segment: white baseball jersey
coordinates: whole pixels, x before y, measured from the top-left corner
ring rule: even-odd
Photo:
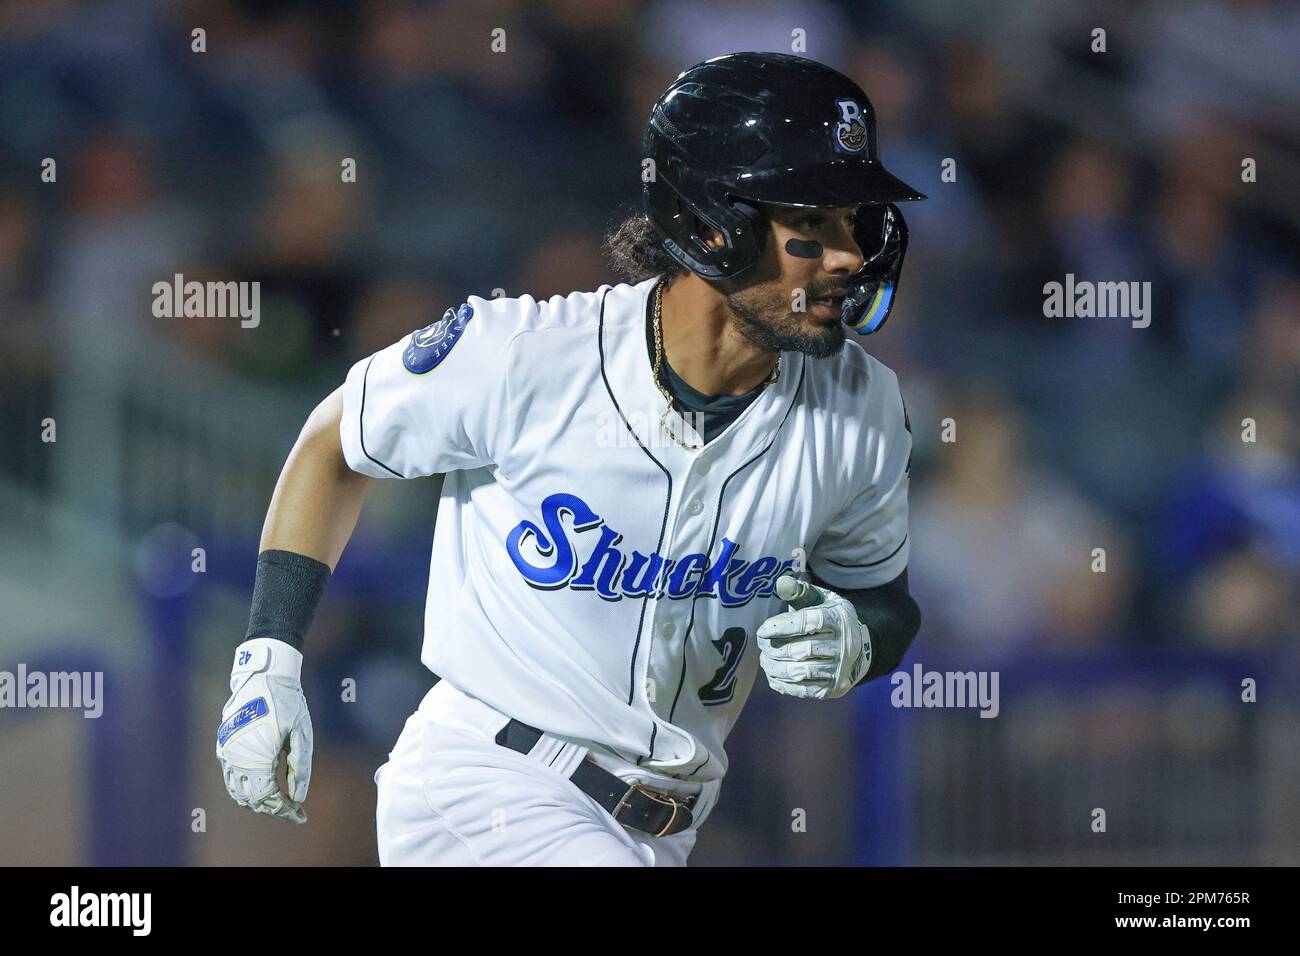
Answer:
[[[907,496],[911,441],[896,375],[851,340],[828,360],[784,352],[780,374],[727,429],[697,451],[683,448],[664,434],[659,422],[667,403],[653,379],[645,332],[654,279],[538,301],[531,297],[469,300],[424,329],[356,364],[347,376],[341,438],[348,464],[372,477],[414,477],[446,472],[432,550],[422,662],[453,685],[526,724],[605,748],[647,770],[700,781],[722,778],[728,762],[722,745],[744,706],[758,667],[755,632],[762,620],[785,609],[772,590],[781,570],[810,568],[833,587],[880,586],[900,575],[908,560]]]

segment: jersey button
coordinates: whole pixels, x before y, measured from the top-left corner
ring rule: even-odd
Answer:
[[[701,459],[696,462],[694,467],[697,474],[702,476],[707,475],[711,467],[709,461],[706,459]]]
[[[669,621],[664,623],[660,627],[660,632],[663,637],[667,638],[671,638],[675,633],[676,628],[673,622]]]
[[[702,512],[703,508],[702,502],[698,499],[694,499],[688,503],[687,509],[688,513],[693,516],[698,515]]]

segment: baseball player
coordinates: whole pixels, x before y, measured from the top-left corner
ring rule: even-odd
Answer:
[[[303,823],[313,736],[300,681],[304,635],[373,480],[445,474],[432,549],[422,661],[438,677],[376,774],[378,853],[382,865],[685,865],[729,765],[724,745],[760,669],[774,691],[806,701],[835,699],[897,667],[921,621],[907,586],[910,431],[896,376],[855,340],[886,323],[908,237],[897,203],[925,198],[879,164],[873,108],[857,84],[823,65],[790,55],[741,53],[711,59],[681,74],[655,103],[645,137],[644,209],[610,234],[606,250],[628,282],[548,299],[470,297],[425,328],[355,364],[343,385],[313,411],[280,476],[262,533],[248,637],[237,649],[216,746],[228,790],[241,806]],[[287,789],[277,785],[277,762],[287,748]]]

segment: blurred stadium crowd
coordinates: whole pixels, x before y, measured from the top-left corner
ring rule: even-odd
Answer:
[[[912,239],[895,314],[884,333],[863,344],[899,373],[914,429],[912,582],[925,622],[910,659],[944,658],[972,668],[1046,652],[1087,653],[1134,645],[1274,653],[1300,637],[1300,158],[1300,97],[1293,57],[1300,44],[1300,7],[1283,1],[1074,3],[806,0],[561,0],[395,3],[126,1],[89,4],[34,2],[0,8],[0,350],[4,481],[52,502],[62,483],[34,442],[31,412],[116,375],[137,376],[135,401],[165,419],[148,395],[164,379],[208,374],[279,404],[288,423],[336,385],[352,362],[422,326],[471,294],[552,296],[616,281],[601,261],[601,235],[637,204],[641,133],[654,97],[679,71],[704,58],[741,49],[791,51],[792,31],[804,30],[806,54],[851,74],[874,101],[889,168],[931,197],[906,208]],[[315,660],[391,683],[388,708],[365,719],[322,705],[316,733],[367,740],[349,783],[359,791],[421,692],[416,656],[432,494],[383,490],[363,525],[359,567],[369,551],[410,555],[414,568],[397,599],[359,584],[330,597]],[[149,287],[179,271],[188,279],[261,281],[262,324],[153,318]],[[1082,279],[1151,282],[1154,298],[1149,329],[1120,318],[1044,318],[1043,283]],[[171,515],[140,501],[114,529],[128,538],[170,519],[203,538],[236,537],[250,580],[257,526],[230,529],[200,509]],[[200,676],[198,714],[215,724],[228,651],[241,635],[239,586],[232,586]],[[837,858],[833,837],[796,853],[770,841],[747,856],[744,827],[714,843],[717,860]],[[293,433],[281,429],[252,462],[248,513],[260,516]],[[757,720],[786,721],[787,738],[828,732],[829,717],[785,716],[756,698]],[[120,492],[156,502],[160,487],[185,476],[157,474]],[[788,763],[851,760],[844,750],[812,748]],[[756,747],[740,722],[738,749],[751,761],[783,759]],[[357,183],[340,184],[342,158],[357,160]],[[40,181],[44,158],[57,159],[57,183]],[[1093,28],[1106,28],[1107,52],[1091,52]],[[1093,573],[1093,548],[1106,549],[1107,573]],[[206,30],[206,52],[191,51],[193,28]],[[1257,442],[1242,442],[1244,418],[1256,421]],[[1257,182],[1242,182],[1246,157],[1257,161]],[[944,419],[955,422],[956,443],[940,441]],[[945,158],[955,159],[956,181],[940,181]],[[505,52],[491,52],[494,29],[504,30]]]

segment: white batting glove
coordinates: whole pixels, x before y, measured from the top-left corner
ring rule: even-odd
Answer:
[[[778,597],[790,605],[790,611],[767,618],[757,631],[760,664],[772,689],[789,696],[814,699],[838,698],[844,695],[858,683],[870,668],[872,649],[868,628],[858,620],[857,611],[849,600],[832,590],[820,588],[784,573],[777,581],[775,590]]]
[[[300,681],[302,654],[288,643],[268,638],[259,638],[243,642],[236,650],[230,682],[232,692],[223,709],[217,735],[216,754],[222,766],[226,788],[237,804],[303,825],[307,818],[301,807],[309,788],[313,745],[312,725]],[[289,794],[280,793],[275,772],[287,738],[289,745],[287,778]]]

